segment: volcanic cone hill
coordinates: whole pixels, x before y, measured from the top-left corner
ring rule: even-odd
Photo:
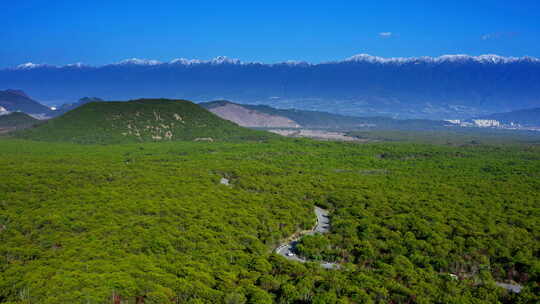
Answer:
[[[63,141],[88,144],[109,144],[139,142],[181,141],[226,141],[267,139],[274,136],[266,132],[243,128],[232,122],[222,119],[203,108],[191,102],[183,100],[151,99],[141,99],[125,102],[90,102],[63,115],[48,121],[35,128],[19,132],[17,136],[26,139],[48,141]]]

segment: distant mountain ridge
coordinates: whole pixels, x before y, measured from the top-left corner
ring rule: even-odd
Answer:
[[[444,55],[436,57],[427,56],[413,57],[392,57],[388,58],[363,54],[358,54],[342,60],[322,62],[320,63],[311,63],[304,61],[286,61],[275,63],[249,62],[244,62],[238,59],[230,58],[223,56],[219,56],[209,60],[177,58],[167,62],[163,62],[151,59],[129,58],[115,63],[93,66],[82,63],[78,63],[62,65],[38,64],[29,62],[6,69],[24,70],[42,68],[99,68],[109,66],[136,65],[147,66],[172,65],[222,64],[245,65],[265,65],[269,66],[278,65],[310,65],[308,66],[352,62],[362,62],[388,64],[419,63],[444,63],[451,62],[455,63],[459,62],[463,63],[470,62],[474,62],[488,64],[503,64],[519,62],[540,62],[539,58],[529,56],[519,57],[507,57],[494,54],[488,54],[477,56],[472,56],[464,54],[450,55]]]
[[[9,87],[21,87],[44,102],[67,102],[78,99],[81,94],[100,96],[108,100],[121,100],[155,96],[193,100],[234,100],[243,104],[261,104],[279,108],[293,108],[342,114],[352,116],[387,116],[403,118],[459,119],[540,106],[540,60],[532,57],[505,57],[493,55],[474,56],[452,55],[437,57],[385,58],[361,54],[344,60],[314,64],[300,61],[266,64],[219,57],[212,60],[200,60],[178,59],[165,63],[154,60],[131,59],[114,64],[95,66],[77,64],[57,67],[37,64],[26,64],[16,68],[0,70],[0,84]]]
[[[0,105],[5,111],[14,112],[22,112],[33,115],[46,117],[52,114],[52,110],[49,108],[30,98],[26,93],[20,90],[7,89],[9,90],[0,91]]]
[[[96,97],[83,97],[76,102],[74,103],[68,103],[64,104],[57,108],[55,112],[55,116],[57,116],[69,111],[77,108],[87,103],[94,102],[103,102],[105,101],[101,99]]]

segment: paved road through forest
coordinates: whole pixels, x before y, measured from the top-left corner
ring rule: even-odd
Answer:
[[[293,261],[301,262],[302,263],[309,262],[309,260],[299,257],[296,253],[295,249],[296,245],[301,238],[306,235],[313,235],[317,233],[328,233],[330,229],[330,221],[328,215],[328,211],[319,207],[315,207],[315,212],[317,219],[317,223],[312,230],[302,232],[296,237],[291,238],[291,240],[285,243],[280,245],[275,251],[277,254],[281,255],[287,259]],[[517,284],[509,284],[505,283],[497,282],[497,285],[512,292],[518,293],[522,290],[522,286]],[[319,262],[322,267],[328,269],[335,269],[339,268],[339,264],[326,262]]]
[[[317,233],[325,233],[329,232],[330,226],[330,221],[328,215],[328,211],[319,207],[315,207],[315,212],[317,219],[317,223],[313,229],[302,233],[297,237],[288,242],[281,245],[275,250],[276,253],[290,260],[304,263],[310,261],[296,255],[295,248],[297,243],[300,238],[306,235],[313,235]],[[339,268],[339,265],[335,263],[321,262],[320,261],[320,265],[324,268],[330,269]]]

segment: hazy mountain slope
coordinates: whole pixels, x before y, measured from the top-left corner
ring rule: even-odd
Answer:
[[[252,111],[277,117],[281,117],[297,123],[299,127],[310,128],[335,129],[352,129],[365,128],[388,129],[399,129],[414,130],[431,129],[444,127],[446,123],[442,121],[417,119],[410,119],[404,120],[385,117],[358,117],[335,114],[325,112],[290,109],[278,109],[263,105],[238,104],[227,101],[213,101],[215,102],[201,103],[200,105],[209,109],[220,109],[225,105],[236,108],[244,108],[243,112],[238,109],[237,114]],[[264,119],[257,123],[262,126]],[[251,119],[256,119],[260,116],[252,116]]]
[[[252,130],[243,128],[229,121],[222,119],[199,106],[188,101],[181,100],[151,99],[143,99],[126,102],[92,102],[70,111],[59,117],[50,120],[36,128],[29,130],[21,131],[17,136],[28,139],[50,141],[65,141],[81,143],[114,143],[160,141],[190,140],[218,141],[267,138],[273,136],[265,132]]]
[[[533,58],[510,58],[494,56],[453,56],[388,59],[364,55],[360,55],[341,61],[316,64],[302,63],[285,63],[275,64],[245,63],[220,57],[211,61],[177,60],[167,63],[139,60],[132,60],[116,64],[94,67],[81,65],[60,67],[37,65],[25,65],[18,68],[0,70],[0,83],[14,87],[23,87],[42,100],[56,101],[63,100],[76,100],[83,92],[113,100],[117,100],[150,96],[162,96],[195,100],[211,100],[224,99],[253,104],[264,104],[279,108],[295,108],[360,116],[375,115],[441,119],[470,117],[539,106],[540,82],[540,60]]]
[[[9,114],[4,115],[0,115],[0,129],[6,129],[23,128],[31,126],[39,122],[40,121],[24,113],[20,112],[14,112]]]
[[[297,128],[301,126],[298,123],[286,117],[272,114],[269,114],[257,111],[243,105],[236,104],[226,101],[213,101],[215,102],[201,103],[200,105],[208,109],[208,110],[224,119],[232,121],[242,126],[249,127],[259,127],[263,128],[274,127]]]
[[[484,119],[492,119],[497,120],[506,124],[512,123],[517,123],[522,125],[533,126],[540,126],[540,108],[532,108],[530,109],[525,109],[516,111],[501,113],[497,113],[485,116],[478,117]]]
[[[278,109],[264,105],[242,105],[246,108],[273,115],[281,115],[297,122],[303,127],[326,128],[345,128],[366,126],[369,122],[370,118],[364,118],[340,115],[326,112],[291,109]]]
[[[4,108],[8,111],[13,112],[19,111],[24,113],[36,115],[40,115],[40,114],[45,116],[50,115],[52,111],[47,107],[32,99],[28,96],[22,91],[18,90],[6,90],[4,91],[0,91],[0,106]]]
[[[55,110],[55,115],[60,115],[83,105],[92,102],[101,102],[105,101],[101,99],[96,97],[86,97],[79,99],[77,102],[73,103],[68,103],[64,104],[57,108],[56,112]]]

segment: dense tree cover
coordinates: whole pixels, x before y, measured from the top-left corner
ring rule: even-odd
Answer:
[[[232,122],[222,119],[192,102],[181,100],[155,99],[141,99],[127,102],[89,102],[56,118],[49,120],[35,128],[18,132],[13,135],[20,138],[44,141],[69,142],[88,144],[111,144],[141,142],[192,140],[219,141],[228,140],[258,140],[276,137],[270,133],[242,128]]]
[[[4,139],[0,143],[0,303],[387,303],[537,303],[540,299],[540,147],[524,145],[466,145],[461,147],[395,143],[354,144],[297,140],[274,140],[264,143],[230,143],[172,142],[102,146],[36,142]],[[296,231],[312,227],[315,221],[313,205],[329,208],[333,228],[330,234],[302,238],[299,251],[316,260],[334,260],[341,264],[340,270],[325,270],[315,262],[303,264],[287,260],[271,252],[280,241]],[[520,283],[525,287],[520,294],[513,294],[495,285],[497,281]],[[230,186],[219,184],[222,176],[232,181]]]

